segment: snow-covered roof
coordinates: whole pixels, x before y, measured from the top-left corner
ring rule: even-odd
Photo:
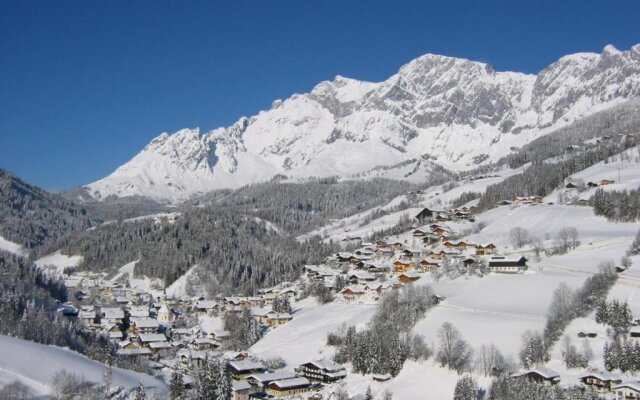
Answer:
[[[165,335],[163,334],[157,333],[154,333],[150,334],[140,334],[139,337],[142,342],[157,342],[166,341],[167,339]]]
[[[248,390],[252,387],[251,386],[248,382],[244,381],[233,381],[232,386],[233,391],[237,391]]]
[[[516,377],[531,374],[531,373],[539,375],[546,379],[559,379],[560,375],[555,371],[548,368],[541,367],[539,368],[535,368],[527,370],[517,373],[513,374],[512,376]]]
[[[320,360],[316,361],[311,361],[305,364],[311,364],[318,368],[319,369],[325,370],[331,372],[333,372],[342,371],[346,369],[342,366],[334,362],[327,360]]]
[[[230,334],[230,332],[226,330],[214,330],[210,333],[212,333],[214,337],[228,337]]]
[[[146,317],[144,318],[132,318],[130,319],[131,325],[134,325],[138,328],[158,328],[159,326],[159,322],[155,319]]]
[[[120,319],[124,318],[124,312],[121,308],[117,307],[104,307],[100,309],[103,316],[103,318],[110,319]]]
[[[601,381],[620,380],[619,376],[613,373],[606,371],[594,371],[596,372],[592,372],[582,375],[580,379],[583,379],[591,377],[601,380]]]
[[[172,346],[172,344],[168,342],[164,341],[160,341],[156,342],[151,342],[147,345],[151,348],[154,349],[171,348]]]
[[[629,382],[624,382],[620,384],[613,387],[614,390],[622,388],[629,388],[635,391],[640,393],[640,381],[627,381]]]
[[[131,317],[148,317],[149,315],[149,307],[147,306],[130,306],[129,311],[130,318]]]
[[[216,307],[218,305],[216,301],[212,300],[201,300],[196,303],[196,308],[203,309],[212,309]]]
[[[228,364],[237,371],[265,370],[265,368],[261,363],[252,361],[250,360],[244,360],[240,361],[232,361]]]
[[[119,349],[117,352],[118,355],[147,355],[151,354],[151,353],[150,349],[146,348],[134,348],[132,349]]]
[[[275,312],[269,309],[257,307],[252,307],[251,309],[251,313],[256,316],[263,317],[273,313]]]
[[[282,389],[302,386],[306,386],[310,385],[310,381],[307,379],[303,377],[296,377],[298,378],[286,379],[280,380],[272,382],[270,385],[272,385]]]
[[[262,384],[272,382],[272,381],[288,379],[294,378],[298,375],[290,371],[278,371],[276,372],[260,374],[255,374],[249,377],[249,379],[254,379]]]

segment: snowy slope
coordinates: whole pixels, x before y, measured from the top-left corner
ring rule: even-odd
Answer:
[[[20,256],[26,256],[27,252],[24,248],[24,247],[16,243],[10,241],[1,236],[0,237],[0,251],[4,251]]]
[[[565,200],[570,200],[575,197],[582,199],[589,199],[595,192],[599,188],[608,191],[618,191],[636,189],[640,187],[640,146],[636,146],[597,164],[571,175],[566,181],[570,181],[576,183],[581,181],[585,184],[589,182],[599,183],[603,180],[611,180],[615,183],[594,188],[588,188],[583,192],[562,188],[555,190],[544,199],[549,202],[556,202],[564,196]]]
[[[35,262],[38,267],[43,270],[47,271],[51,271],[55,275],[59,275],[63,273],[65,268],[76,267],[83,261],[83,257],[78,255],[68,256],[63,254],[59,251],[56,252],[43,257],[42,257]]]
[[[98,363],[70,350],[53,346],[47,346],[11,337],[0,335],[0,385],[13,382],[17,380],[32,388],[38,394],[49,394],[53,374],[63,369],[79,374],[92,383],[102,383],[102,375],[105,368],[104,364]],[[148,375],[113,367],[113,384],[121,386],[129,390],[135,390],[141,379],[149,393],[154,392],[162,396],[166,395],[167,389],[165,384]]]
[[[327,334],[338,330],[343,323],[354,325],[363,324],[369,321],[375,311],[375,306],[367,305],[356,306],[344,304],[330,303],[331,304],[310,306],[294,313],[292,321],[270,332],[250,349],[252,353],[261,358],[280,356],[287,362],[290,369],[308,361],[332,357],[331,349],[326,347]]]
[[[249,118],[244,117],[228,128],[219,128],[201,135],[198,129],[184,129],[172,135],[164,133],[156,138],[136,156],[107,177],[84,187],[97,200],[111,195],[120,196],[141,195],[164,201],[179,201],[216,188],[228,188],[268,180],[278,173],[294,180],[314,176],[385,176],[412,179],[426,175],[434,163],[458,171],[503,157],[514,146],[521,146],[535,138],[583,117],[640,95],[640,44],[627,51],[621,52],[609,45],[599,54],[584,53],[565,56],[535,76],[509,72],[496,72],[489,64],[429,54],[418,58],[401,67],[398,73],[379,83],[362,82],[338,76],[334,80],[320,83],[310,93],[293,95],[287,100],[274,102],[272,108]]]

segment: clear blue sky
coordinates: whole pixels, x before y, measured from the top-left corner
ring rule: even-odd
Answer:
[[[309,91],[316,83],[340,75],[372,81],[383,80],[408,61],[424,53],[438,53],[488,62],[499,70],[512,70],[535,73],[564,54],[582,51],[599,52],[608,42],[623,50],[640,41],[640,0],[525,1],[360,1],[284,0],[172,1],[152,0],[58,1],[0,0],[0,164],[30,182],[54,190],[77,186],[101,178],[129,159],[159,133],[197,126],[204,130],[229,125],[242,115],[251,115],[269,106],[274,99]]]

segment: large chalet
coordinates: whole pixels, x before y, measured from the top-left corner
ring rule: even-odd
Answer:
[[[342,366],[331,361],[324,360],[322,361],[313,361],[303,364],[297,368],[297,372],[304,377],[310,380],[328,383],[337,381],[346,377],[347,373],[345,367]]]
[[[493,256],[489,259],[488,266],[490,271],[497,273],[521,273],[527,270],[526,259],[525,257],[515,257],[511,258],[504,256]]]

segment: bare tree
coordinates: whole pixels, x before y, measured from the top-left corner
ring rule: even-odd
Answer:
[[[574,249],[580,244],[579,237],[579,233],[575,227],[564,227],[559,231],[557,236],[558,244],[560,250],[565,251],[570,249]]]
[[[510,230],[510,240],[512,245],[516,248],[520,248],[530,243],[530,236],[527,230],[523,228],[517,226]]]
[[[458,330],[449,322],[445,322],[437,333],[440,340],[440,344],[437,356],[437,359],[443,367],[445,366],[456,371],[460,374],[469,368],[471,364],[473,356],[473,352],[469,345],[463,338]]]
[[[29,400],[33,398],[33,393],[31,389],[27,386],[19,381],[15,381],[0,388],[0,398],[8,400]]]
[[[499,376],[510,369],[510,366],[508,362],[499,350],[494,344],[487,345],[483,344],[477,357],[477,361],[483,374],[486,376]]]

